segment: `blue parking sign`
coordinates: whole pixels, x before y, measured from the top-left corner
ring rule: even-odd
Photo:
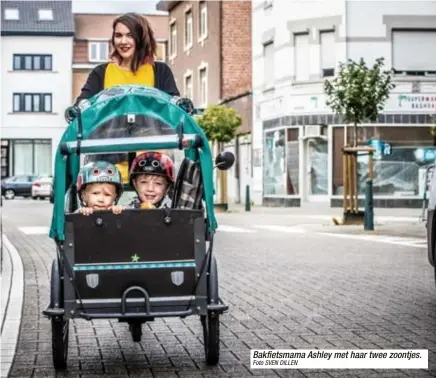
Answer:
[[[374,138],[369,140],[367,144],[371,147],[375,148],[376,152],[375,150],[373,157],[376,161],[382,158],[382,156],[388,156],[392,154],[392,146],[390,143],[386,143],[382,141],[383,140],[376,138]]]

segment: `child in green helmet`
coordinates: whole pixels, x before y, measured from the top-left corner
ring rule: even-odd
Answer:
[[[84,215],[91,215],[94,211],[105,210],[111,210],[115,214],[121,213],[126,207],[116,204],[123,192],[123,184],[121,174],[117,168],[113,164],[103,161],[97,161],[91,162],[82,167],[78,175],[76,186],[79,197],[82,205],[77,211]]]

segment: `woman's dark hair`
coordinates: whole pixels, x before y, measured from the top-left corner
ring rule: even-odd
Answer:
[[[128,13],[116,18],[113,22],[113,30],[111,42],[114,48],[111,58],[117,58],[121,63],[122,58],[116,49],[114,41],[115,37],[115,29],[117,24],[120,23],[124,24],[130,31],[135,42],[136,46],[135,53],[131,63],[131,71],[136,72],[141,65],[145,63],[153,63],[156,50],[156,41],[154,37],[154,33],[149,23],[145,17],[135,13]]]

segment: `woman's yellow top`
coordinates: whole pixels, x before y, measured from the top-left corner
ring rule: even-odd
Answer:
[[[114,86],[123,85],[140,85],[154,87],[155,83],[154,73],[154,69],[152,65],[148,63],[141,66],[136,73],[120,68],[116,63],[109,63],[106,68],[104,80],[104,89],[110,88]],[[126,161],[115,165],[120,171],[124,183],[128,183],[128,162]],[[136,155],[138,155],[143,151],[137,151]]]
[[[141,66],[136,73],[136,74],[129,70],[130,71],[120,68],[116,63],[109,63],[106,68],[104,80],[104,89],[119,85],[142,85],[152,87],[154,87],[155,83],[154,73],[154,69],[152,65],[148,63]]]

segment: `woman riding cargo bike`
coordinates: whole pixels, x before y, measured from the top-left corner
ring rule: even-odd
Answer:
[[[198,315],[201,321],[206,360],[208,364],[216,364],[219,359],[219,316],[228,309],[219,296],[218,271],[213,249],[214,234],[218,226],[214,214],[213,160],[207,138],[192,116],[192,106],[185,108],[189,101],[176,101],[173,95],[147,85],[115,85],[89,97],[85,107],[75,106],[68,112],[71,121],[61,140],[55,157],[54,200],[50,237],[55,241],[56,255],[52,264],[50,282],[50,301],[43,314],[51,319],[53,359],[56,370],[66,369],[68,352],[69,324],[71,319],[117,319],[128,324],[134,342],[141,341],[143,324],[156,318]],[[97,185],[101,192],[92,192],[88,195],[103,195],[103,186],[110,197],[105,208],[82,214],[79,209],[91,200],[82,192],[89,184],[112,182],[113,186]],[[121,185],[116,166],[100,157],[134,153],[134,158],[127,162],[131,179]],[[215,160],[215,167],[226,170],[234,164],[234,155],[228,152],[221,152]],[[126,206],[120,211],[112,211],[129,191],[137,196],[139,205]],[[173,151],[184,155],[177,173],[170,158],[158,151]],[[159,180],[166,185],[163,190],[149,189],[150,181],[156,184]],[[86,165],[85,175],[78,175]],[[137,150],[146,152],[136,156]],[[144,201],[152,205],[143,207]],[[163,198],[169,199],[163,205]]]

